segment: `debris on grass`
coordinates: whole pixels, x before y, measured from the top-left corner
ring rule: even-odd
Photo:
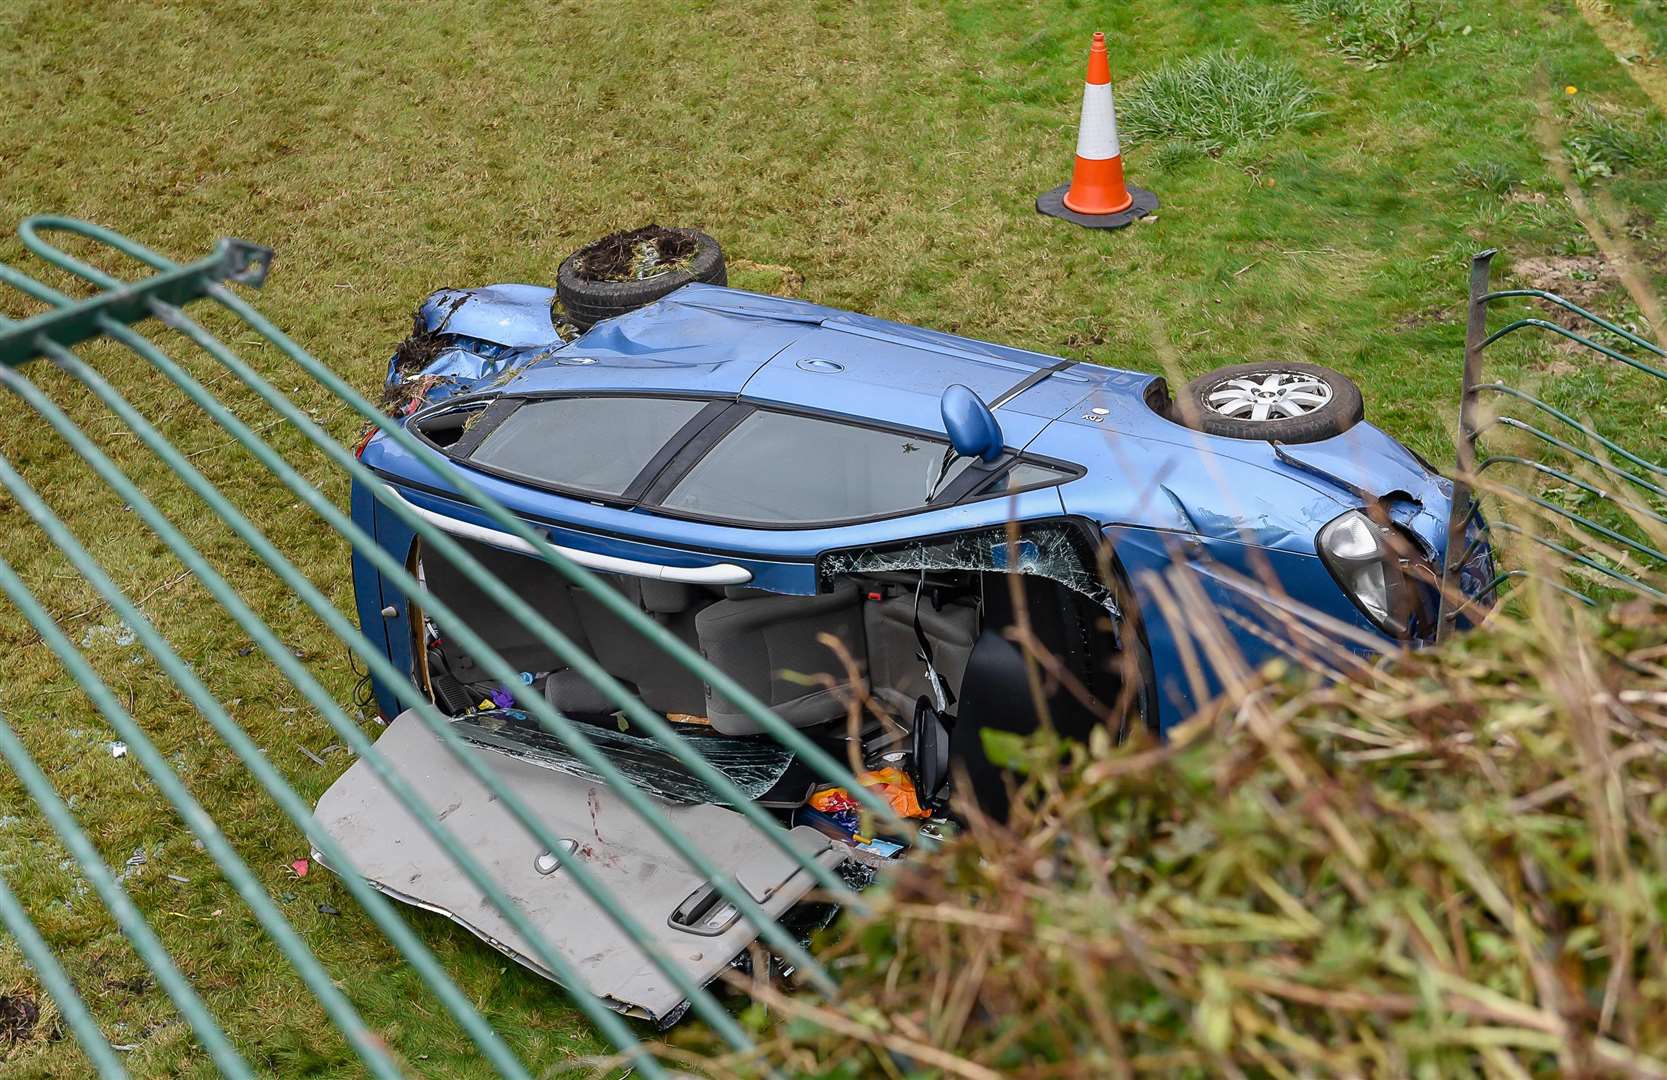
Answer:
[[[310,862],[308,858],[303,857],[293,860],[289,865],[289,869],[294,873],[297,878],[303,878],[307,877],[310,870]]]
[[[593,243],[578,254],[575,267],[581,276],[593,281],[621,282],[646,279],[691,267],[698,244],[692,235],[653,224],[638,229],[613,233]]]
[[[1319,115],[1313,92],[1292,65],[1264,60],[1233,50],[1218,50],[1166,63],[1133,84],[1119,103],[1119,120],[1126,131],[1150,140],[1184,141],[1213,156],[1242,145],[1257,143]],[[1172,148],[1165,154],[1173,162],[1177,152]]]
[[[117,873],[117,879],[124,882],[141,872],[143,867],[148,863],[148,857],[143,847],[135,849],[133,853],[124,863],[123,868]]]
[[[34,1035],[40,1016],[39,1004],[32,996],[19,992],[0,994],[0,1049],[6,1049],[29,1041]]]
[[[107,642],[119,648],[124,648],[133,644],[136,639],[135,631],[124,621],[118,620],[114,623],[89,627],[84,633],[81,639],[82,648],[94,648]]]
[[[108,749],[112,758],[119,759],[125,757],[129,751],[126,742],[116,741],[108,744]]]

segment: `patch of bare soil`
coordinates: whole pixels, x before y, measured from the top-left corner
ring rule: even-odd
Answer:
[[[1607,259],[1600,255],[1564,255],[1532,257],[1517,260],[1512,270],[1527,286],[1557,294],[1577,305],[1590,310],[1619,282],[1619,276]],[[1553,321],[1573,329],[1582,322],[1571,313],[1551,305],[1545,305],[1552,310]]]
[[[1526,286],[1556,294],[1581,307],[1602,315],[1612,293],[1620,284],[1620,277],[1610,262],[1602,255],[1560,255],[1534,257],[1517,260],[1512,268],[1514,273]],[[1578,316],[1559,306],[1543,301],[1536,301],[1547,320],[1590,338],[1593,327]],[[1557,335],[1553,347],[1562,355],[1590,355],[1578,342]],[[1567,360],[1555,358],[1541,367],[1545,373],[1554,375],[1571,373],[1578,368]]]
[[[1435,305],[1403,316],[1397,322],[1398,327],[1404,330],[1418,329],[1427,326],[1456,321],[1457,315],[1445,305]]]
[[[697,251],[697,243],[693,236],[653,224],[638,229],[613,233],[597,241],[580,252],[575,268],[581,276],[594,281],[620,282],[646,279],[688,267]]]
[[[35,1000],[23,994],[0,995],[0,1049],[6,1049],[20,1043],[26,1042],[33,1037],[40,1013],[39,1007]]]
[[[1517,260],[1512,269],[1530,287],[1555,293],[1582,307],[1588,307],[1620,279],[1607,260],[1602,255],[1578,255],[1574,256],[1543,256]]]

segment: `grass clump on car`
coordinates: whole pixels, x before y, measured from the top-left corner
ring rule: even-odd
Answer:
[[[613,233],[584,249],[579,255],[578,266],[582,274],[591,280],[617,282],[645,280],[663,274],[690,267],[697,248],[696,240],[688,233],[651,224],[638,229]]]
[[[1237,147],[1260,142],[1318,115],[1312,91],[1293,67],[1231,50],[1219,50],[1166,63],[1136,82],[1118,102],[1119,121],[1127,132],[1153,142],[1179,139],[1213,156]]]
[[[1141,1075],[1392,1076],[1667,1075],[1667,670],[1667,607],[1632,605],[1579,629],[1568,621],[1506,622],[1443,648],[1357,669],[1353,681],[1322,685],[1283,661],[1240,675],[1237,687],[1181,730],[1170,746],[1025,746],[1015,752],[1032,765],[1033,810],[1012,828],[984,827],[869,894],[873,915],[852,919],[826,958],[842,976],[841,998],[829,1005],[755,988],[756,999],[788,1020],[767,1029],[767,1054],[798,1076],[892,1075],[1102,1077]]]

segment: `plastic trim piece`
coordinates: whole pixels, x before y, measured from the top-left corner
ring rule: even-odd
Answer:
[[[719,563],[701,567],[677,567],[604,555],[553,544],[563,556],[584,567],[604,573],[612,573],[663,581],[705,585],[742,585],[751,582],[753,574],[745,568],[728,563]],[[434,512],[411,503],[390,487],[390,492],[423,520],[459,538],[470,540],[503,550],[542,558],[530,543],[516,536]]]

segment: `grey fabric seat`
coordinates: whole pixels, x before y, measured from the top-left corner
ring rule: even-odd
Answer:
[[[844,665],[835,651],[817,639],[823,632],[835,636],[861,668],[867,666],[860,591],[853,583],[826,595],[811,597],[739,593],[701,609],[694,619],[700,650],[710,661],[795,727],[807,727],[845,717],[852,688]],[[754,734],[762,729],[734,703],[708,686],[705,691],[706,713],[715,730],[731,735]],[[829,688],[821,675],[832,676],[836,683]]]
[[[575,589],[573,600],[593,657],[606,671],[635,688],[642,702],[661,713],[702,713],[706,688],[698,677],[648,644],[644,636],[607,609],[601,600],[584,591]],[[613,576],[603,579],[667,629],[693,647],[696,643],[695,616],[691,608],[709,597],[687,585]]]
[[[563,666],[563,662],[530,630],[513,617],[446,559],[431,556],[423,558],[427,587],[453,610],[460,622],[488,639],[490,644],[510,665],[525,671],[545,671]],[[581,649],[591,648],[574,601],[574,590],[530,558],[466,540],[460,542],[493,576],[517,589],[523,599]],[[488,678],[469,654],[459,648],[453,654],[459,677],[466,681]],[[527,567],[539,567],[538,587],[526,588]],[[454,629],[447,620],[434,616],[441,635],[449,636]]]
[[[864,604],[865,632],[871,658],[869,676],[876,696],[906,716],[912,711],[916,698],[931,693],[914,630],[916,607],[914,595],[906,591],[879,602]],[[948,689],[957,696],[979,629],[977,607],[970,602],[945,604],[941,609],[923,599],[918,608],[921,627],[932,643],[935,668]]]

